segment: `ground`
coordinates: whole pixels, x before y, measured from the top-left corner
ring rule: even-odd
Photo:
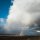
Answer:
[[[40,36],[15,36],[17,37],[13,36],[0,36],[0,40],[40,40]]]

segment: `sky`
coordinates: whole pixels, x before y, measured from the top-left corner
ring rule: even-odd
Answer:
[[[0,24],[1,30],[0,28],[0,33],[2,29],[3,31],[3,27],[1,27],[1,26],[4,26],[5,22],[5,20],[7,17],[9,10],[9,8],[11,4],[11,0],[0,0]]]
[[[8,12],[9,12],[9,8],[11,4],[11,0],[0,0],[0,18],[7,18]]]
[[[2,26],[0,26],[0,33],[4,33],[4,28],[3,27],[5,23],[5,19],[4,18],[7,18],[7,16],[9,12],[10,5],[12,5],[11,0],[0,0],[0,17],[1,19],[0,19],[0,25],[2,25]],[[10,25],[10,24],[9,25],[8,24],[6,25],[6,29],[5,30],[6,30],[6,32],[10,32],[12,30],[12,33],[16,33],[16,34],[19,33],[19,34],[22,34],[23,33],[23,34],[33,35],[34,34],[36,35],[36,33],[38,34],[40,34],[40,33],[35,32],[33,30],[35,30],[37,27],[31,28],[27,30],[27,28],[26,27],[22,27],[22,28],[20,27],[22,25],[15,23]],[[9,26],[8,29],[7,29],[7,26]],[[8,29],[11,29],[8,31]],[[14,9],[12,8],[12,9]],[[20,29],[18,30],[18,29]],[[22,1],[21,1],[22,2]],[[14,3],[14,2],[13,2]],[[24,5],[24,4],[23,4]],[[12,12],[13,13],[13,12]],[[3,19],[2,18],[3,18]],[[34,26],[35,26],[35,25]],[[6,29],[7,29],[7,30]],[[15,31],[14,31],[15,30]],[[26,31],[25,31],[26,30]]]

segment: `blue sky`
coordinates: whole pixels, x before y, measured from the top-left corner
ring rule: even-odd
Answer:
[[[11,0],[0,0],[0,18],[6,18],[8,14],[10,5],[11,5]]]

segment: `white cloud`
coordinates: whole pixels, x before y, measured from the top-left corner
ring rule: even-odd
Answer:
[[[12,6],[10,6],[10,8],[9,8],[9,15],[7,16],[7,20],[6,21],[7,22],[4,28],[5,30],[16,30],[16,29],[21,29],[21,27],[23,27],[24,26],[25,27],[25,25],[29,25],[31,24],[34,23],[34,20],[38,20],[34,18],[38,17],[40,14],[37,13],[38,15],[35,14],[35,12],[31,12],[30,10],[35,10],[35,8],[34,7],[36,6],[37,0],[36,3],[35,2],[34,0],[15,0],[11,2],[14,4]],[[32,6],[32,3],[33,3],[33,9],[32,8],[31,6]],[[30,28],[27,26],[27,28]],[[22,28],[22,31],[24,28]],[[17,24],[17,23],[19,23]],[[14,24],[16,24],[14,25]],[[22,26],[20,27],[20,26]],[[21,24],[20,23],[21,23]],[[19,28],[18,27],[19,27]]]
[[[8,25],[9,24],[11,24],[15,22],[20,23],[26,25],[30,24],[31,20],[31,16],[28,12],[24,12],[27,10],[25,9],[29,7],[27,6],[26,8],[26,3],[28,3],[27,0],[23,1],[25,0],[16,0],[12,1],[13,5],[11,6],[10,6],[9,10],[9,14],[7,18]],[[30,2],[31,2],[31,1],[30,0]],[[27,14],[26,15],[26,13],[27,13]],[[26,17],[27,17],[27,18],[26,19]]]
[[[10,24],[15,22],[19,22],[25,25],[29,25],[32,24],[34,22],[34,20],[37,20],[37,17],[40,16],[40,13],[35,13],[35,12],[33,12],[35,9],[36,4],[38,5],[39,4],[39,0],[37,0],[35,5],[35,0],[14,0],[14,1],[12,1],[13,4],[12,6],[10,6],[10,8],[9,8],[9,14],[7,18],[7,22],[8,22],[8,24]],[[32,3],[33,3],[33,8],[32,8]],[[36,9],[38,8],[38,9],[40,9],[37,7]],[[33,11],[32,10],[33,10]],[[36,11],[37,12],[37,11]],[[32,13],[31,12],[32,12]],[[38,14],[38,15],[37,15]]]

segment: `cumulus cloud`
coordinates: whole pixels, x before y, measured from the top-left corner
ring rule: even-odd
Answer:
[[[13,4],[14,5],[10,6],[10,8],[9,8],[9,15],[7,17],[6,23],[5,25],[4,28],[6,31],[10,31],[10,30],[17,30],[17,34],[19,31],[21,32],[21,30],[25,29],[24,30],[27,30],[25,28],[27,28],[28,29],[29,27],[24,26],[26,25],[26,23],[28,23],[28,20],[27,19],[29,19],[30,20],[30,14],[27,14],[27,16],[26,16],[26,14],[23,13],[27,13],[20,10],[15,4],[16,3],[15,1],[16,1],[16,0],[12,1]],[[26,19],[26,17],[29,17]],[[19,2],[19,0],[17,0]],[[25,16],[24,18],[23,16]],[[23,19],[21,17],[23,17]],[[22,33],[20,33],[21,35]],[[25,28],[22,27],[25,27]],[[18,6],[20,6],[18,5]],[[21,23],[21,22],[23,22]],[[18,30],[20,30],[18,31]],[[17,3],[18,4],[18,3]],[[23,9],[22,9],[23,10]],[[22,14],[21,13],[22,13]],[[25,20],[26,19],[26,20]],[[27,20],[27,21],[26,20]]]
[[[23,31],[24,29],[27,30],[29,28],[29,25],[30,25],[36,21],[33,21],[38,19],[37,17],[39,17],[40,16],[40,13],[36,11],[39,10],[40,12],[38,4],[39,4],[39,0],[36,1],[35,3],[35,0],[14,0],[14,1],[12,1],[13,5],[10,6],[10,8],[9,8],[9,15],[7,17],[6,23],[4,28],[5,30],[10,31],[10,30],[17,30],[18,31],[18,30],[23,30],[20,33],[21,36],[23,34]],[[34,4],[32,5],[32,4]],[[37,7],[36,6],[37,6]],[[36,7],[36,8],[35,7]],[[35,9],[36,9],[36,10]],[[35,10],[35,11],[34,10]]]
[[[24,0],[14,0],[14,1],[12,1],[13,4],[12,6],[10,6],[10,8],[9,8],[9,14],[7,18],[7,22],[8,22],[8,24],[12,24],[13,23],[16,22],[16,23],[21,23],[23,25],[24,24],[24,25],[27,25],[30,24],[30,22],[33,21],[31,20],[31,15],[28,12],[26,12],[26,10],[28,8],[28,6],[26,7],[26,3],[28,3],[27,0],[24,1]],[[23,5],[22,4],[23,4]],[[26,14],[27,13],[27,14]]]

